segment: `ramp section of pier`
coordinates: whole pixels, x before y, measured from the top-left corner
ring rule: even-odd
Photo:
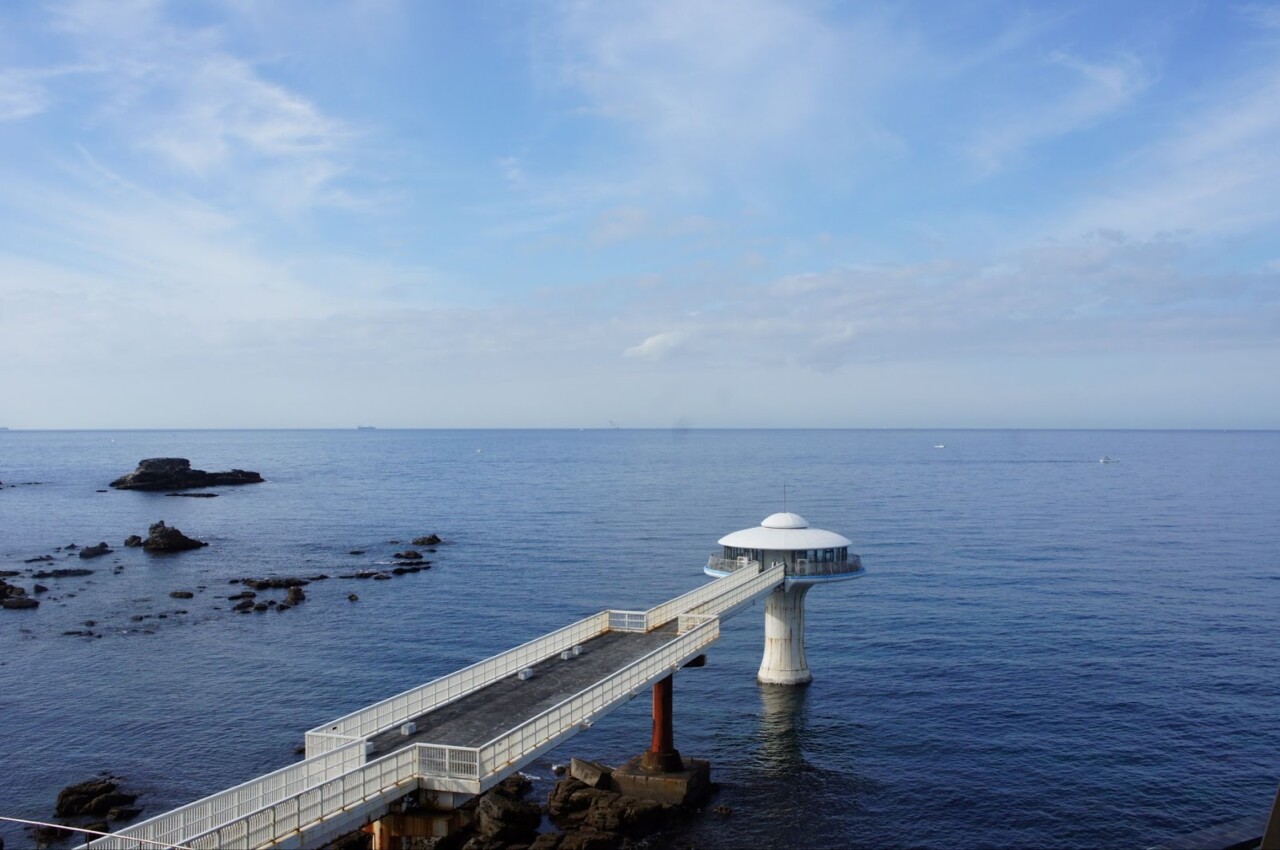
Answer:
[[[384,813],[390,804],[418,788],[467,796],[481,793],[535,758],[551,750],[703,653],[719,637],[721,620],[781,585],[786,577],[780,568],[741,570],[646,611],[605,611],[308,732],[306,760],[88,843],[92,850],[133,850],[139,838],[200,850],[227,847],[314,847],[353,830]]]

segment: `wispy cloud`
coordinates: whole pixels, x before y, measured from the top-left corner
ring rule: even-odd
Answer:
[[[909,67],[914,44],[871,16],[838,26],[820,20],[808,6],[767,0],[699,0],[687,2],[664,2],[642,4],[564,3],[561,10],[558,67],[564,83],[583,94],[587,110],[624,128],[640,143],[642,153],[674,179],[672,185],[699,185],[699,176],[741,176],[746,169],[769,169],[779,164],[836,150],[843,154],[883,147],[890,135],[871,115],[882,82]],[[813,133],[815,126],[826,126],[826,132]]]
[[[1103,61],[1090,61],[1063,51],[1055,51],[1043,60],[1048,67],[1052,92],[1025,91],[1026,99],[1007,104],[1000,113],[986,118],[967,146],[968,155],[983,176],[1000,171],[1029,147],[1087,129],[1122,110],[1153,82],[1154,76],[1143,61],[1133,55],[1124,53]],[[1051,73],[1055,68],[1065,73]]]
[[[689,338],[688,332],[681,330],[673,330],[662,332],[649,336],[640,343],[625,350],[624,356],[652,361],[662,361],[679,349]]]

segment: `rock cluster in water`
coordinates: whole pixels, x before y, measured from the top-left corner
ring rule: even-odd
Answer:
[[[144,550],[152,552],[174,552],[191,550],[207,546],[210,544],[186,536],[178,528],[166,526],[165,521],[159,521],[149,527],[149,533],[147,539],[142,542],[141,546]]]
[[[557,782],[544,807],[523,799],[533,784],[520,774],[508,778],[475,801],[473,813],[465,827],[446,837],[435,840],[434,850],[610,850],[623,850],[647,846],[667,846],[654,842],[653,834],[688,819],[692,811],[681,806],[621,794],[611,788],[611,768],[574,758],[574,775]],[[334,847],[354,848],[367,846],[367,835],[352,833]],[[544,814],[548,815],[558,831],[539,833]]]
[[[55,816],[62,823],[81,827],[99,832],[109,832],[110,822],[126,821],[138,816],[142,809],[134,805],[139,795],[121,791],[119,777],[104,775],[100,777],[66,787],[58,795],[55,808]],[[74,836],[83,838],[83,834],[53,826],[36,828],[30,833],[37,847],[46,847]]]
[[[223,472],[210,472],[191,468],[190,460],[183,458],[153,458],[141,460],[135,470],[111,482],[110,487],[125,490],[162,491],[175,491],[225,485],[239,485],[264,482],[262,476],[257,472],[234,469]]]

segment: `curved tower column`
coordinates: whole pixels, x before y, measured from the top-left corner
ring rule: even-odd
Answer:
[[[802,685],[813,681],[805,656],[804,637],[804,599],[811,585],[807,583],[788,584],[765,597],[765,643],[763,659],[758,674],[758,681],[765,684]]]

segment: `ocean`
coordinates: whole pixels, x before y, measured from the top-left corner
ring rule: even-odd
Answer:
[[[756,684],[763,639],[761,603],[729,620],[705,667],[675,677],[676,745],[684,755],[710,759],[725,815],[708,811],[662,841],[707,847],[1136,848],[1269,809],[1280,774],[1280,432],[814,430],[351,431],[0,431],[0,570],[90,567],[89,577],[49,579],[38,610],[0,610],[0,815],[48,819],[60,788],[110,770],[141,794],[144,818],[290,763],[305,730],[607,607],[642,609],[708,581],[700,570],[720,537],[782,509],[784,483],[789,509],[852,540],[869,573],[860,580],[815,588],[807,598],[807,648],[814,684],[791,691]],[[232,614],[233,578],[350,573],[386,562],[416,535],[441,535],[431,570],[383,581],[332,578],[307,586],[308,601],[286,613]],[[220,489],[209,500],[100,489],[147,457],[186,456],[198,469],[256,469],[267,483]],[[551,766],[575,755],[616,764],[646,749],[650,735],[649,700],[639,698],[529,767],[541,796],[552,786]],[[120,544],[160,519],[211,545],[198,551],[159,557]],[[102,541],[116,551],[88,562],[56,548]],[[21,829],[0,824],[7,849],[30,844]],[[98,637],[66,636],[91,619]],[[7,580],[32,589],[28,573]],[[58,563],[23,563],[49,553]]]

